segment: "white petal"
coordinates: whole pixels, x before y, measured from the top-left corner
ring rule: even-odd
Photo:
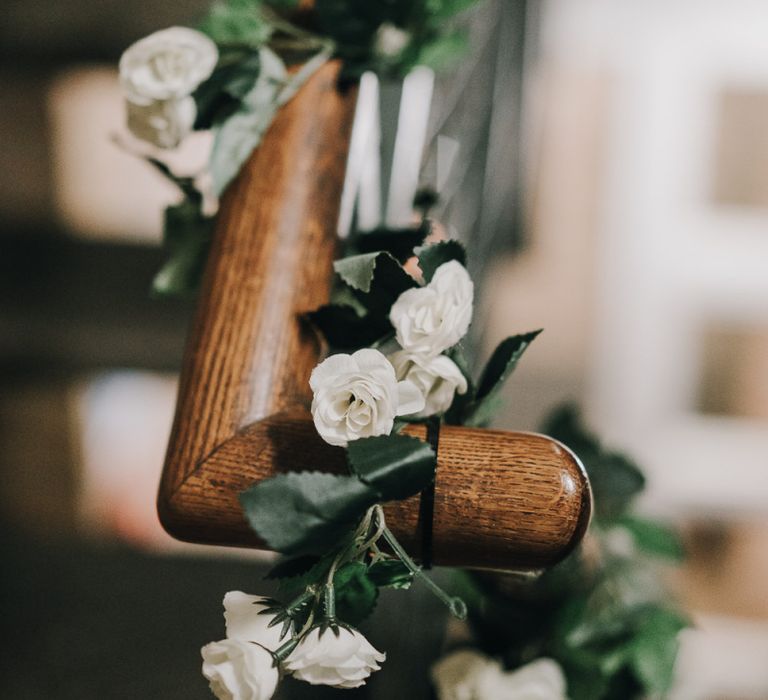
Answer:
[[[408,415],[416,413],[420,411],[424,408],[425,402],[424,396],[417,386],[413,382],[405,380],[398,383],[398,400],[397,415]]]

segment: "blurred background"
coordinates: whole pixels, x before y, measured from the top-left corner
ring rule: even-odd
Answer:
[[[760,0],[528,0],[488,0],[466,18],[472,51],[447,78],[418,71],[400,84],[367,83],[361,108],[363,168],[354,176],[359,226],[410,217],[408,203],[417,184],[436,187],[442,196],[437,215],[450,233],[467,241],[481,291],[474,342],[480,359],[508,334],[546,328],[509,383],[501,428],[533,429],[562,401],[575,401],[608,444],[632,453],[650,477],[641,509],[682,528],[690,557],[669,579],[697,626],[684,634],[674,699],[758,700],[768,698],[768,238],[768,7]],[[229,589],[263,590],[264,554],[176,543],[158,525],[154,505],[192,302],[150,299],[150,283],[163,258],[160,244],[162,208],[176,198],[172,187],[113,142],[124,126],[115,65],[129,43],[165,25],[195,23],[207,0],[160,3],[126,0],[97,3],[5,0],[0,25],[0,424],[1,624],[6,626],[0,696],[19,698],[209,698],[199,670],[198,648],[223,633],[219,600]],[[411,679],[439,651],[442,633],[428,624],[436,605],[415,590],[379,615],[371,635],[390,651],[389,662],[365,697],[394,698],[395,674]],[[204,135],[173,154],[181,168],[195,168],[206,158]],[[399,624],[407,618],[425,621],[416,635]],[[286,684],[286,698],[300,691]]]

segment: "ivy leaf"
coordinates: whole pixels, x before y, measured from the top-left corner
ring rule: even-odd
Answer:
[[[363,305],[371,312],[384,316],[401,293],[418,285],[405,271],[395,258],[385,252],[376,252],[348,257],[334,262],[334,269],[344,282],[358,292],[358,297]]]
[[[291,472],[273,477],[260,482],[241,494],[240,501],[247,519],[252,528],[272,549],[287,554],[323,553],[328,547],[328,542],[335,542],[353,526],[367,508],[380,499],[380,494],[356,477],[314,472]]]
[[[340,350],[353,350],[369,346],[392,331],[391,326],[386,318],[369,314],[359,315],[354,307],[344,304],[328,304],[306,315],[307,317],[321,332],[331,347]]]
[[[466,251],[463,245],[455,240],[446,240],[420,247],[415,250],[418,257],[418,263],[425,283],[429,283],[432,279],[437,268],[448,261],[455,260],[465,266],[466,260]]]
[[[186,200],[179,204],[166,208],[164,216],[164,245],[168,252],[168,259],[153,279],[152,292],[159,296],[179,296],[190,295],[197,290],[207,255],[213,231],[213,219],[203,216],[199,203]]]
[[[684,548],[676,532],[658,522],[633,516],[625,516],[618,522],[629,531],[638,547],[647,553],[678,562],[684,560]]]
[[[370,580],[378,587],[388,587],[396,589],[408,589],[413,581],[413,574],[403,562],[398,559],[380,559],[369,566],[367,574]]]
[[[398,500],[406,498],[421,491],[434,479],[436,463],[436,455],[429,444],[411,436],[397,434],[362,439],[351,442],[347,448],[348,461],[352,470],[361,480],[380,493],[384,500]]]
[[[279,105],[278,96],[287,80],[287,72],[284,63],[275,53],[266,48],[259,49],[260,73],[253,87],[243,98],[241,108],[216,129],[210,164],[211,175],[215,193],[220,195],[261,141],[265,133],[272,122]]]
[[[337,614],[340,619],[353,625],[357,625],[370,615],[375,607],[378,597],[378,586],[368,577],[366,565],[360,562],[349,562],[340,568],[334,575],[334,584]]]
[[[498,410],[500,402],[499,393],[503,385],[512,373],[523,354],[532,341],[540,334],[541,330],[535,331],[510,337],[501,342],[497,347],[486,365],[479,382],[474,402],[467,407],[463,422],[470,426],[482,426],[488,424]]]
[[[687,620],[677,612],[662,608],[657,608],[647,611],[631,647],[630,665],[649,693],[665,696],[672,683],[674,666],[679,646],[678,636],[680,631],[689,625]]]
[[[431,229],[430,223],[425,220],[419,226],[395,229],[389,228],[380,228],[360,233],[351,238],[350,246],[361,253],[384,252],[388,253],[401,263],[403,263],[414,255],[414,248],[422,244]]]

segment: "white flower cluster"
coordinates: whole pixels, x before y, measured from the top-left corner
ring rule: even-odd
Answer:
[[[120,80],[127,106],[127,126],[135,136],[164,149],[175,148],[191,132],[196,116],[196,105],[192,94],[198,86],[210,76],[218,62],[218,50],[214,42],[201,32],[183,27],[172,27],[154,33],[134,43],[122,55],[119,66]]]
[[[364,349],[351,354],[333,354],[314,369],[309,383],[313,391],[312,413],[315,425],[322,438],[332,445],[345,446],[354,439],[390,434],[396,416],[408,415],[426,417],[442,413],[450,407],[456,393],[463,394],[467,389],[467,381],[460,369],[444,352],[456,344],[467,332],[472,318],[473,302],[473,284],[465,268],[458,261],[449,261],[439,266],[429,284],[403,292],[391,307],[389,318],[401,349],[387,356],[374,349]]]
[[[379,664],[385,660],[385,654],[379,652],[356,630],[344,626],[319,628],[314,627],[304,634],[282,664],[275,653],[286,640],[281,638],[281,624],[269,627],[275,616],[266,613],[268,605],[264,598],[235,591],[226,594],[224,600],[226,628],[226,639],[206,644],[201,651],[203,660],[202,671],[209,683],[212,691],[219,700],[268,700],[273,696],[282,673],[288,673],[313,685],[326,685],[338,688],[353,688],[363,685],[372,672],[380,669]]]
[[[538,659],[514,671],[504,671],[499,662],[472,650],[459,650],[441,659],[432,667],[431,676],[437,692],[438,700],[567,700],[565,678],[559,665],[551,659],[545,658]]]

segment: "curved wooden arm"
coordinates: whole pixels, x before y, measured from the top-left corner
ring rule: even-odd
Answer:
[[[265,138],[224,197],[184,363],[175,418],[157,503],[162,524],[175,537],[198,542],[264,547],[245,522],[236,497],[255,482],[285,470],[315,469],[344,472],[344,451],[324,444],[315,431],[307,410],[311,397],[307,380],[322,351],[316,334],[302,322],[300,315],[328,301],[336,246],[336,227],[357,90],[338,90],[339,63],[331,62],[317,72],[278,115]],[[559,561],[580,541],[590,517],[590,495],[585,473],[575,456],[560,444],[544,436],[444,426],[440,437],[434,518],[434,563],[497,569],[541,568]],[[408,549],[418,555],[418,497],[385,506],[388,525]],[[407,431],[422,438],[424,427],[413,425]]]

